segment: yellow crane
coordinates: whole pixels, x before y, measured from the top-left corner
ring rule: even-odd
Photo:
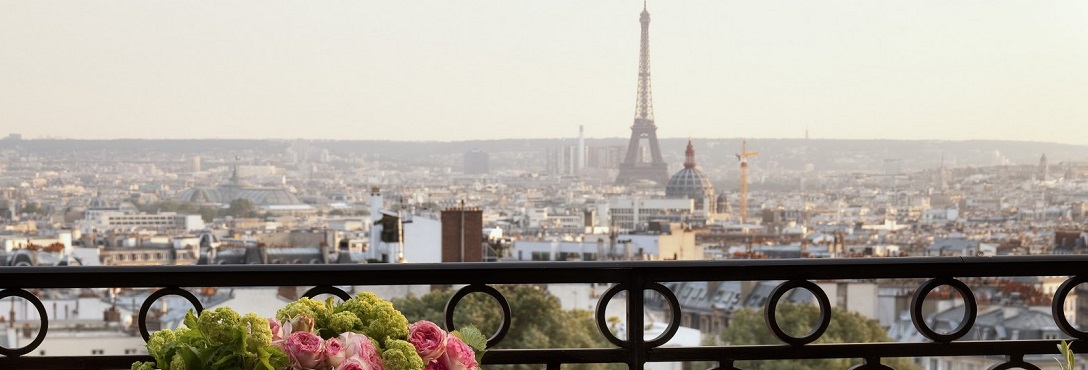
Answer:
[[[748,197],[748,158],[757,156],[759,152],[753,151],[748,151],[746,144],[746,139],[742,143],[741,153],[735,155],[740,163],[741,174],[740,177],[740,215],[741,223],[747,223]]]

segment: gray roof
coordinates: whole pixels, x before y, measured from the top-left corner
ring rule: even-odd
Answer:
[[[782,281],[759,281],[749,294],[744,302],[744,306],[748,308],[763,308],[775,287],[784,282]],[[780,303],[788,302],[791,303],[806,303],[813,302],[815,298],[809,290],[799,289],[792,289],[784,295]]]
[[[978,241],[956,238],[938,238],[933,243],[926,247],[926,251],[937,250],[965,250],[965,249],[978,247],[980,243]]]
[[[707,313],[714,311],[721,311],[729,313],[741,308],[749,308],[762,309],[774,288],[784,281],[758,281],[746,297],[741,296],[742,283],[738,281],[720,281],[713,284],[706,282],[667,282],[662,284],[675,294],[683,312]],[[814,301],[814,297],[809,291],[802,289],[793,289],[784,296],[780,302],[798,303],[809,303]],[[662,309],[666,304],[660,295],[655,294],[646,296],[647,304]]]
[[[255,205],[260,206],[300,205],[305,204],[293,194],[284,189],[274,188],[258,188],[240,187],[232,185],[223,185],[215,188],[207,187],[198,187],[187,189],[179,193],[175,198],[181,201],[199,203],[213,203],[226,204],[236,199],[247,199]]]
[[[979,310],[974,324],[969,332],[962,339],[967,340],[1012,340],[1043,339],[1049,337],[1069,338],[1055,325],[1049,310],[1040,310],[1022,306],[991,306]],[[957,328],[963,318],[965,306],[960,305],[929,315],[925,320],[931,329],[939,333],[948,333]],[[903,315],[889,328],[889,333],[896,341],[903,342],[928,341],[913,329],[909,315]]]

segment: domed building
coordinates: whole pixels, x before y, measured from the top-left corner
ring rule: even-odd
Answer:
[[[242,184],[235,169],[229,181],[216,187],[196,187],[184,190],[176,195],[175,200],[200,204],[225,205],[236,199],[247,199],[254,205],[266,211],[294,213],[315,211],[313,207],[301,201],[293,194],[285,189],[279,188],[249,187]]]
[[[717,200],[713,186],[707,177],[696,167],[695,158],[695,152],[690,138],[685,153],[684,168],[673,175],[666,185],[666,198],[686,198],[694,200],[696,213],[705,217],[716,210]]]

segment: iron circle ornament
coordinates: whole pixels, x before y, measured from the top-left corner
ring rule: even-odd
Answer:
[[[332,295],[339,298],[343,301],[348,301],[351,297],[346,291],[337,287],[329,286],[316,286],[307,290],[302,296],[308,298],[313,298],[319,295],[326,294]]]
[[[650,290],[660,293],[669,305],[670,313],[670,322],[664,331],[657,337],[644,343],[650,348],[658,347],[666,343],[674,337],[680,326],[681,309],[679,301],[673,292],[663,285],[655,282],[647,283],[645,290]],[[627,284],[621,283],[613,286],[604,292],[599,299],[595,312],[595,320],[599,330],[605,337],[610,342],[620,347],[627,347],[629,341],[618,338],[609,330],[605,316],[605,312],[608,304],[615,295],[622,291],[626,291],[630,294]]]
[[[482,284],[472,284],[459,289],[449,300],[445,308],[445,326],[447,331],[452,331],[456,330],[454,323],[454,311],[459,301],[469,294],[474,293],[484,293],[494,298],[499,304],[503,312],[503,318],[500,326],[492,336],[487,339],[487,348],[493,347],[501,341],[509,331],[512,319],[512,314],[510,305],[507,299],[497,290],[490,286]]]
[[[776,337],[788,344],[795,346],[800,346],[813,342],[823,334],[829,326],[831,318],[831,308],[829,300],[825,292],[816,284],[807,280],[789,280],[777,286],[768,297],[765,309],[765,320],[769,328]],[[787,292],[796,288],[808,290],[817,300],[820,312],[819,324],[807,334],[801,337],[794,337],[788,334],[779,326],[775,313],[780,300]]]
[[[41,323],[38,332],[33,341],[23,347],[17,348],[7,348],[0,345],[0,355],[8,357],[17,357],[29,353],[38,347],[44,340],[48,331],[48,316],[46,309],[41,300],[31,293],[23,289],[13,288],[0,291],[0,300],[11,297],[17,297],[22,298],[30,302],[38,312]]]
[[[929,279],[917,289],[911,301],[910,308],[911,320],[915,327],[922,335],[935,342],[942,343],[947,343],[960,338],[967,334],[972,327],[977,317],[977,304],[971,289],[961,281],[950,277]],[[958,327],[948,334],[938,333],[929,327],[922,312],[923,303],[929,293],[934,289],[945,284],[957,291],[964,301],[964,315]]]
[[[1066,317],[1065,301],[1068,297],[1068,294],[1080,284],[1088,282],[1088,276],[1079,275],[1070,278],[1061,284],[1054,294],[1052,304],[1052,314],[1055,322],[1062,331],[1064,333],[1072,337],[1082,340],[1088,340],[1088,332],[1079,330],[1070,323]]]
[[[150,338],[150,334],[147,329],[146,317],[151,308],[152,304],[160,298],[169,295],[179,296],[186,299],[194,308],[198,315],[204,310],[196,296],[187,290],[182,289],[175,287],[168,287],[157,290],[146,298],[141,306],[138,316],[138,328],[143,339],[147,342]]]
[[[651,348],[663,345],[674,337],[679,328],[681,315],[681,310],[679,301],[673,292],[663,285],[655,282],[647,284],[646,289],[658,292],[666,301],[670,308],[670,320],[668,325],[663,333],[657,337],[645,343]]]
[[[727,359],[728,360],[720,360],[718,366],[713,368],[707,370],[743,370],[735,367],[734,362],[736,361]]]
[[[1008,361],[993,366],[987,369],[990,370],[1007,370],[1014,369],[1037,370],[1042,370],[1037,366],[1027,362],[1023,360],[1023,355],[1012,356]]]
[[[610,342],[619,347],[627,347],[627,342],[616,337],[607,326],[606,313],[607,305],[616,294],[627,289],[626,284],[621,283],[612,286],[603,293],[598,300],[595,310],[595,319],[598,329],[605,338]]]
[[[891,367],[881,363],[879,358],[865,358],[862,364],[857,365],[850,368],[847,370],[895,370]]]

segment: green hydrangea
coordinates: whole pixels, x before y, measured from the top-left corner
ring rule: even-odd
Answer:
[[[175,332],[168,329],[162,329],[151,334],[146,345],[149,355],[155,358],[159,364],[166,364],[166,361],[169,355],[166,346],[176,340]]]
[[[242,325],[246,328],[246,335],[245,339],[247,352],[255,353],[258,348],[271,345],[272,339],[272,333],[269,324],[268,319],[262,317],[254,313],[248,313],[241,318]]]
[[[139,362],[132,364],[131,369],[132,370],[156,370],[156,368],[155,363],[149,362]]]
[[[187,370],[188,368],[187,364],[184,358],[180,353],[176,353],[171,360],[170,363],[169,369],[163,369],[166,370]]]
[[[393,339],[389,339],[385,341],[385,350],[381,355],[383,367],[387,369],[412,370],[420,370],[424,369],[424,365],[423,361],[416,351],[414,346],[405,340]]]
[[[301,315],[307,316],[314,319],[315,326],[320,327],[326,327],[328,318],[332,312],[330,305],[326,302],[319,301],[304,297],[289,303],[284,307],[278,310],[275,317],[282,322],[286,322]]]
[[[197,318],[199,329],[212,346],[217,346],[229,343],[236,343],[239,335],[244,334],[241,330],[241,318],[238,313],[228,307],[222,307],[211,310],[205,310]]]
[[[336,307],[335,312],[350,312],[354,314],[360,319],[361,323],[354,331],[363,333],[375,339],[380,343],[386,343],[391,339],[406,339],[408,332],[408,321],[403,314],[396,310],[390,302],[382,299],[370,292],[361,292],[354,297]]]
[[[251,313],[241,316],[230,308],[223,307],[212,310],[206,310],[197,317],[191,309],[183,320],[186,326],[173,330],[160,330],[151,335],[147,344],[148,352],[156,359],[155,363],[147,363],[137,362],[132,365],[132,370],[148,370],[152,369],[173,370],[179,369],[224,370],[242,369],[247,370],[277,370],[286,368],[290,362],[287,356],[280,348],[272,345],[272,335],[267,319]]]
[[[351,312],[343,311],[330,315],[326,328],[335,336],[341,333],[348,332],[362,328],[363,324],[359,317]]]

